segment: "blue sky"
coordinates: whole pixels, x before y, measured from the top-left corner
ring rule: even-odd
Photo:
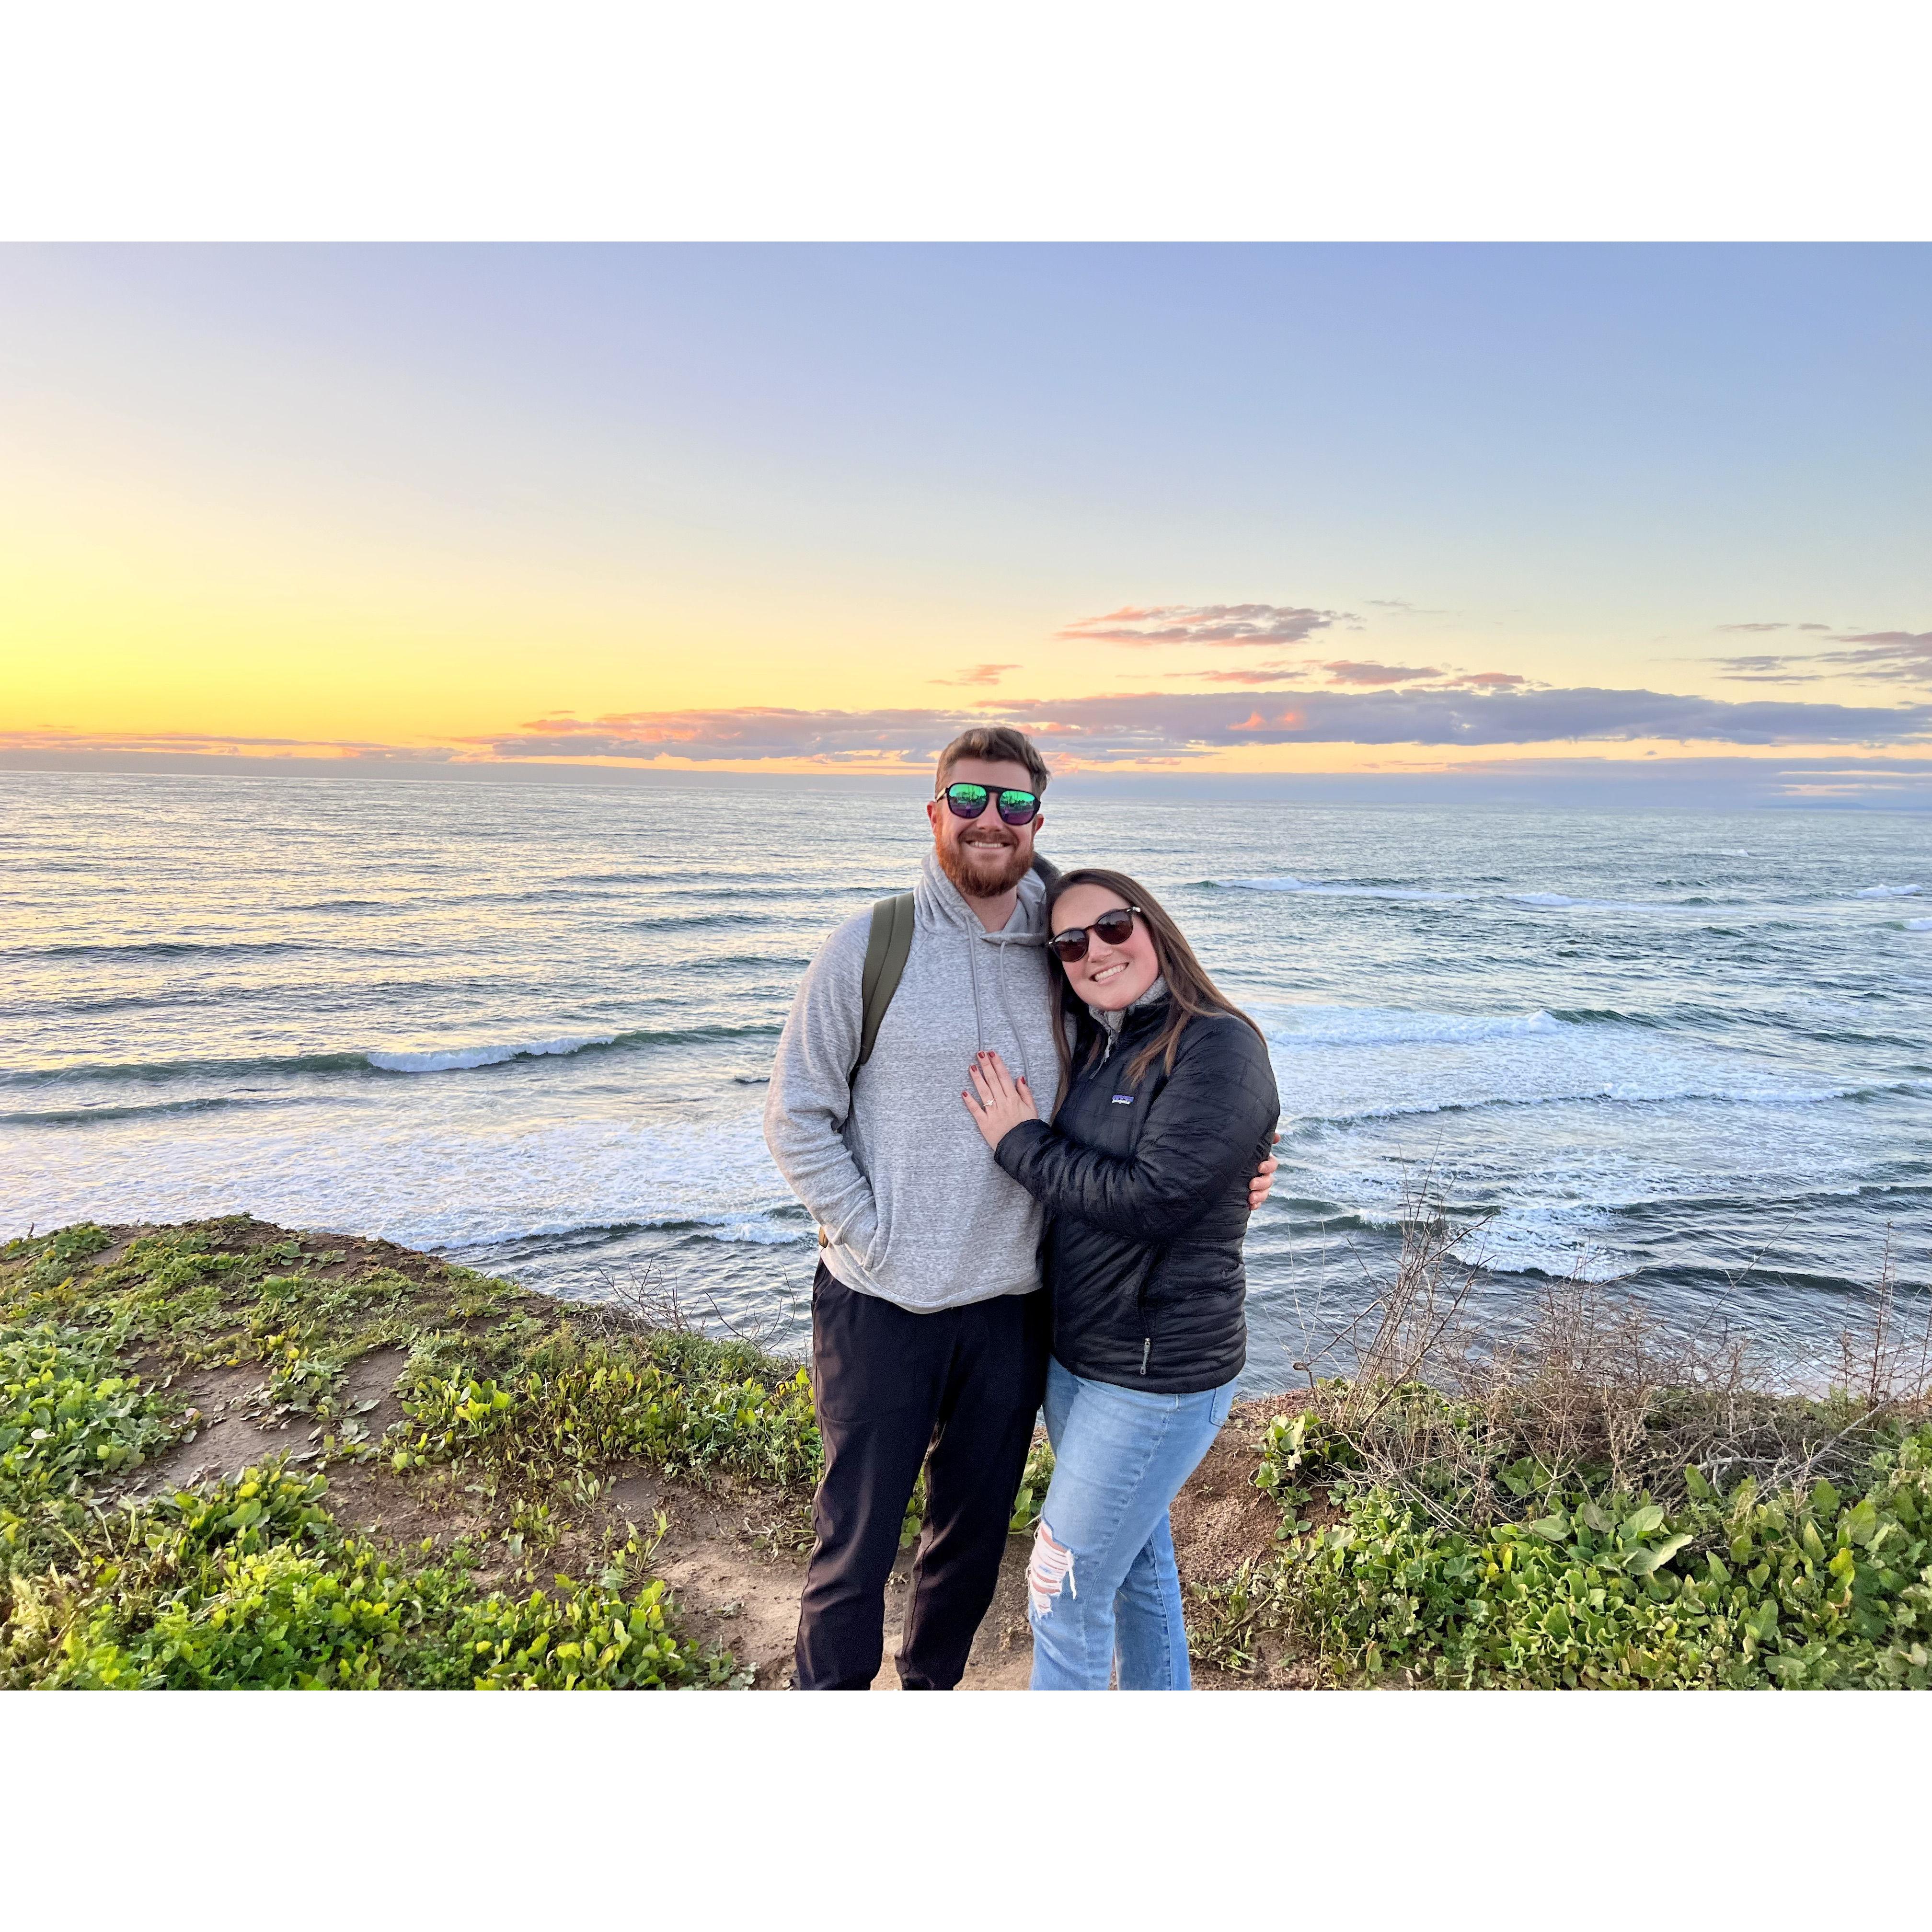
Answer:
[[[1235,770],[1414,769],[1501,746],[1537,756],[1918,755],[1932,725],[1932,250],[1916,247],[1192,246],[17,248],[0,251],[0,489],[12,689],[0,730],[16,749],[263,748],[478,759],[571,754],[646,764],[915,763],[968,708],[1040,724],[1067,762]]]

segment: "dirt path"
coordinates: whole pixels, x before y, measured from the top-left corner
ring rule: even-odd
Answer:
[[[566,1570],[626,1522],[650,1534],[662,1514],[665,1530],[650,1567],[674,1592],[686,1624],[702,1638],[730,1646],[759,1689],[788,1688],[810,1533],[800,1498],[746,1485],[699,1489],[634,1464],[617,1468],[598,1502],[568,1525],[543,1563]],[[266,1456],[288,1452],[298,1465],[321,1461],[320,1428],[268,1412],[261,1397],[259,1366],[188,1371],[174,1386],[200,1414],[195,1433],[136,1473],[128,1492],[146,1495],[239,1471]],[[1243,1403],[1173,1508],[1176,1547],[1184,1584],[1226,1579],[1244,1558],[1272,1550],[1276,1514],[1251,1480],[1258,1437],[1273,1405]],[[339,1522],[392,1550],[470,1538],[486,1552],[479,1582],[509,1583],[511,1565],[493,1510],[466,1486],[399,1478],[384,1459],[329,1463],[329,1506]],[[994,1600],[975,1639],[962,1688],[971,1690],[1025,1690],[1032,1661],[1024,1580],[1029,1539],[1010,1538]],[[393,1384],[405,1358],[386,1348],[354,1363],[346,1392],[373,1440],[400,1416]],[[887,1592],[884,1663],[874,1688],[900,1689],[893,1663],[909,1589],[910,1549],[894,1570]],[[1202,1688],[1247,1688],[1252,1682],[1196,1662],[1196,1684]]]

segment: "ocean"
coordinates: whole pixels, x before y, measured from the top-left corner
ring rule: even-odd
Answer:
[[[815,1237],[765,1154],[758,1120],[776,1040],[798,976],[831,926],[910,881],[928,838],[916,790],[817,778],[754,787],[14,773],[0,787],[0,1236],[82,1220],[160,1222],[244,1211],[283,1224],[386,1236],[568,1297],[646,1280],[700,1314],[800,1342]],[[1052,792],[1041,848],[1058,862],[1111,862],[1144,879],[1269,1039],[1283,1102],[1280,1178],[1250,1234],[1251,1391],[1284,1387],[1309,1338],[1359,1306],[1391,1252],[1404,1200],[1425,1192],[1483,1215],[1478,1306],[1504,1320],[1549,1278],[1583,1271],[1682,1320],[1724,1319],[1805,1348],[1857,1320],[1889,1252],[1901,1282],[1922,1287],[1932,1254],[1932,839],[1923,816],[1858,813],[1458,810],[1148,797],[1073,782]]]

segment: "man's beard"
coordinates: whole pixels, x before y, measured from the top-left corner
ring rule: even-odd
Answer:
[[[1027,874],[1031,865],[1031,854],[1017,842],[1004,849],[1005,863],[997,873],[986,870],[986,861],[1001,848],[982,844],[971,849],[980,856],[979,866],[974,866],[963,843],[941,842],[938,844],[937,856],[943,872],[960,892],[968,898],[994,898],[1013,889]]]

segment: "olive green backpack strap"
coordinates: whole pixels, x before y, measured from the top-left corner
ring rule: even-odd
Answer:
[[[881,1022],[900,982],[913,938],[914,924],[914,896],[909,892],[879,901],[873,910],[862,977],[862,1027],[860,1048],[854,1073],[870,1058]]]

